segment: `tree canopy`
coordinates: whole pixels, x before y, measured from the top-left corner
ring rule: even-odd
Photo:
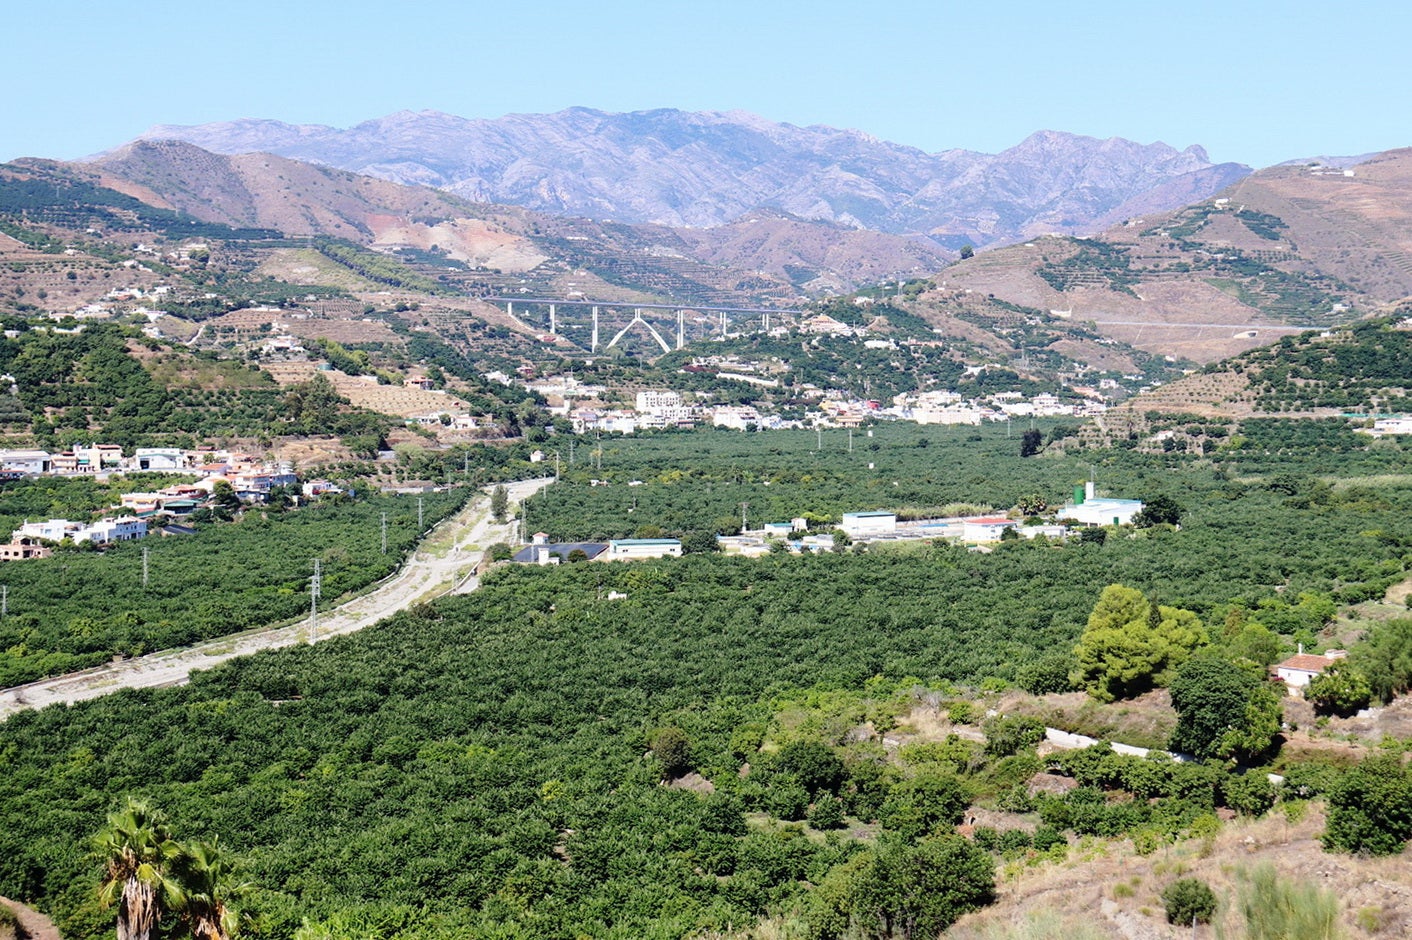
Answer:
[[[1187,659],[1194,650],[1206,642],[1204,626],[1193,612],[1163,605],[1155,605],[1138,590],[1115,584],[1105,588],[1088,619],[1087,625],[1074,652],[1077,665],[1072,681],[1101,702],[1131,697],[1168,682],[1175,668]]]
[[[1170,687],[1172,703],[1179,719],[1170,742],[1171,749],[1203,758],[1246,761],[1264,756],[1270,751],[1279,732],[1282,714],[1278,695],[1251,670],[1216,656],[1207,655],[1194,657],[1180,668]]]

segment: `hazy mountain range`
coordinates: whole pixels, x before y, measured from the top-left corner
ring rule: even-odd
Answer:
[[[408,183],[440,188],[470,200],[515,205],[550,213],[616,221],[696,227],[722,226],[764,207],[797,217],[896,234],[928,236],[949,249],[1007,242],[1049,232],[1084,233],[1099,230],[1131,213],[1167,210],[1208,196],[1250,173],[1243,164],[1212,164],[1204,150],[1042,131],[997,155],[955,149],[933,154],[850,130],[776,123],[744,112],[688,112],[670,109],[625,113],[573,108],[553,114],[512,115],[494,120],[472,120],[436,112],[400,112],[343,129],[254,119],[195,126],[157,125],[143,139],[178,139],[223,154],[264,152]]]
[[[955,257],[925,240],[801,219],[766,209],[727,225],[699,229],[619,223],[547,214],[514,206],[475,203],[443,191],[402,184],[268,154],[221,155],[178,140],[132,142],[76,169],[100,174],[102,183],[154,205],[178,210],[203,221],[273,229],[295,236],[337,236],[382,249],[435,249],[474,267],[530,279],[541,290],[583,289],[593,271],[618,284],[698,302],[728,302],[735,296],[782,300],[806,293],[842,292],[897,276],[925,276]],[[605,284],[595,284],[596,296],[604,296]]]

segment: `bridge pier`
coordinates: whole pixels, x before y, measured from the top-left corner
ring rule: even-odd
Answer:
[[[596,352],[599,345],[599,306],[592,306],[592,313],[591,352]]]
[[[556,336],[558,335],[556,315],[556,305],[551,303],[549,306],[549,333]]]

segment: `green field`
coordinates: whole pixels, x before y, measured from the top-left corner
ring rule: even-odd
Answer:
[[[55,911],[68,937],[107,935],[113,918],[92,903],[97,875],[86,842],[121,797],[137,793],[164,808],[187,836],[218,837],[244,858],[260,891],[249,903],[261,937],[685,937],[792,911],[821,924],[815,887],[893,849],[788,822],[828,804],[923,851],[942,851],[944,819],[916,828],[903,808],[938,773],[973,798],[998,801],[1037,764],[943,746],[898,764],[884,759],[873,738],[844,743],[861,720],[885,723],[912,705],[914,690],[1004,686],[1040,663],[1068,656],[1104,584],[1121,583],[1199,615],[1216,651],[1239,642],[1243,625],[1262,624],[1286,646],[1313,641],[1338,602],[1377,596],[1403,575],[1412,541],[1412,496],[1399,449],[1299,434],[1255,437],[1213,459],[1096,452],[1022,458],[1003,428],[949,430],[886,427],[846,448],[846,435],[833,431],[818,454],[815,435],[700,433],[603,441],[603,470],[580,451],[567,476],[612,477],[612,486],[560,485],[531,505],[530,525],[586,533],[616,513],[656,525],[675,506],[689,525],[757,499],[773,514],[965,500],[1004,507],[1020,493],[1039,492],[1056,502],[1093,468],[1103,487],[1122,495],[1170,495],[1185,509],[1181,529],[1114,530],[1104,542],[1004,543],[987,556],[951,546],[747,560],[708,554],[654,562],[501,569],[474,595],[437,601],[351,636],[234,661],[173,690],[126,692],[78,706],[17,715],[0,728],[0,891]],[[1124,764],[1102,785],[1186,793],[1173,804],[1095,814],[1091,797],[1040,806],[1057,827],[1103,834],[1141,830],[1160,840],[1185,831],[1217,799],[1263,803],[1211,772],[1144,783]],[[714,798],[658,785],[663,765],[647,746],[662,725],[683,730],[687,760],[717,786]],[[790,740],[821,743],[845,768],[824,790],[804,789],[782,756]],[[355,555],[378,502],[350,506],[341,548]],[[230,526],[252,557],[287,521]],[[302,570],[283,570],[261,590],[299,603]],[[99,559],[132,580],[131,553]],[[1070,773],[1098,773],[1080,760]]]

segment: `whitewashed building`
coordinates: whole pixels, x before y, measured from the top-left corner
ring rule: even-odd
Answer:
[[[896,531],[897,523],[896,513],[884,511],[862,511],[843,514],[840,528],[851,538],[864,538],[883,535],[891,535]]]

